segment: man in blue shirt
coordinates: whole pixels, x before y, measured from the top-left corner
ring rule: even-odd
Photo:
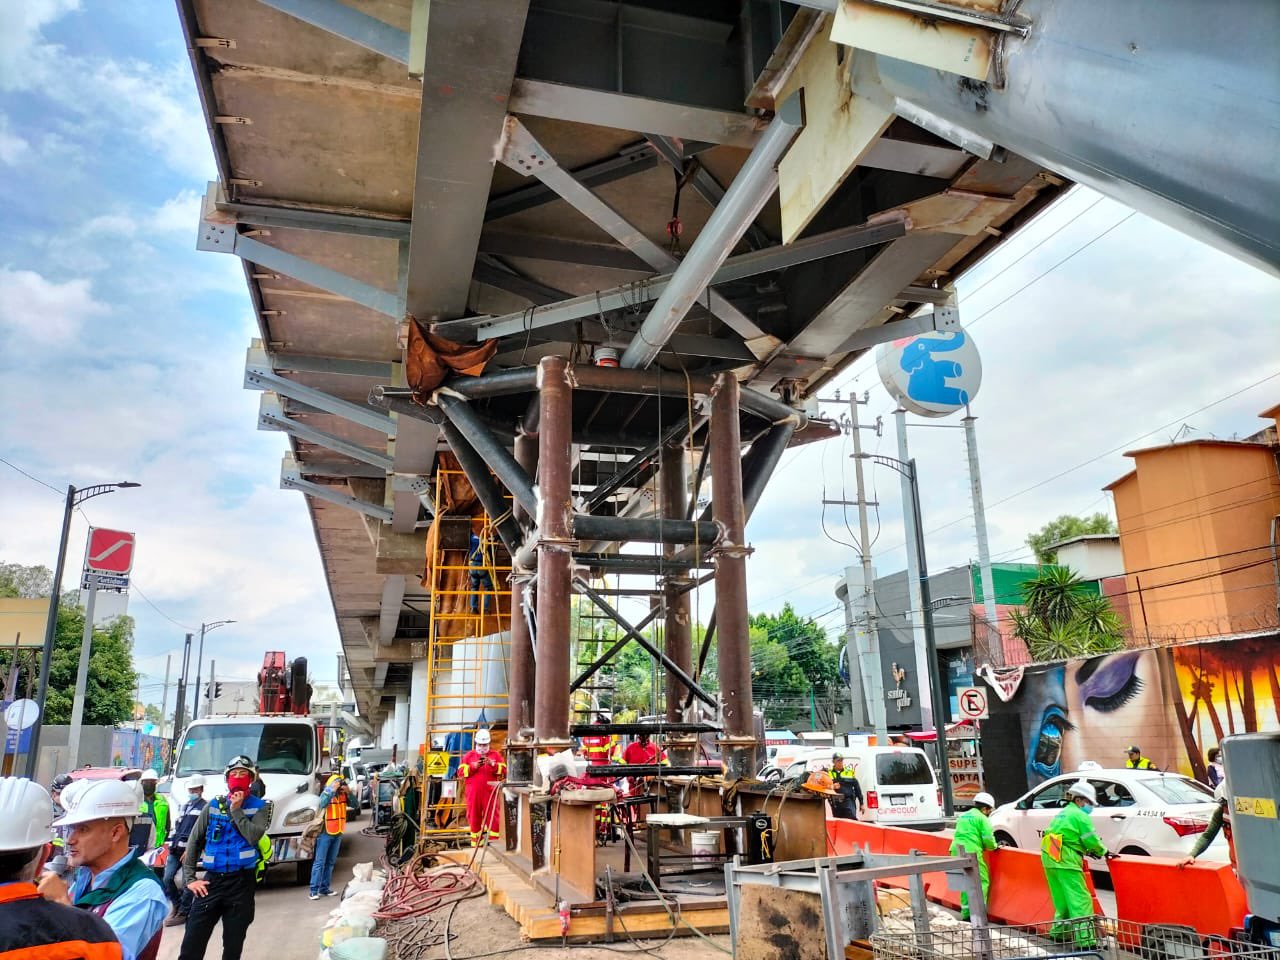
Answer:
[[[188,777],[186,787],[190,796],[181,809],[169,844],[169,855],[165,864],[163,881],[166,893],[173,905],[173,911],[165,926],[177,926],[185,924],[194,896],[187,890],[178,888],[176,878],[183,867],[183,860],[191,833],[200,813],[206,805],[204,797],[204,777],[198,773]]]
[[[54,874],[45,874],[38,889],[46,899],[82,907],[103,918],[121,943],[124,960],[156,960],[163,923],[169,907],[159,880],[130,847],[130,830],[139,810],[139,796],[130,784],[115,780],[93,780],[64,793],[62,798],[66,813],[54,825],[68,828],[66,848],[70,863],[76,869],[70,888]]]
[[[227,794],[215,798],[200,813],[190,835],[183,865],[186,887],[194,896],[178,960],[202,960],[215,925],[222,922],[223,960],[239,960],[248,929],[255,916],[256,875],[260,856],[259,844],[270,825],[271,809],[265,800],[253,795],[251,787],[257,774],[255,763],[246,756],[237,756],[226,767]],[[205,870],[205,879],[196,880],[197,867]]]

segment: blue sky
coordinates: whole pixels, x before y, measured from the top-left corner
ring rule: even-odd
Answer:
[[[300,495],[277,489],[283,437],[255,431],[257,396],[241,389],[244,352],[255,329],[240,268],[233,258],[194,252],[198,199],[214,165],[172,2],[78,4],[69,0],[26,0],[0,7],[0,195],[6,226],[0,242],[0,455],[54,486],[132,479],[145,487],[96,499],[85,509],[95,524],[136,530],[139,538],[135,582],[154,605],[132,596],[145,699],[158,702],[164,659],[201,620],[236,619],[209,642],[223,677],[251,677],[267,648],[310,655],[317,679],[333,678],[337,636],[309,521]],[[1110,511],[1101,487],[1128,469],[1121,453],[1111,453],[1003,503],[999,501],[1171,422],[1133,445],[1166,442],[1184,420],[1197,435],[1250,434],[1262,425],[1255,414],[1280,399],[1280,377],[1189,417],[1195,411],[1280,370],[1279,281],[1094,194],[1076,190],[961,283],[961,312],[983,352],[985,381],[975,402],[993,549],[998,558],[1020,559],[1026,533],[1061,512]],[[833,580],[854,553],[822,534],[819,499],[854,493],[846,441],[788,453],[749,530],[756,552],[749,566],[753,609],[775,609],[787,602],[835,627]],[[931,568],[963,563],[974,553],[960,431],[915,429],[910,438],[923,478]],[[0,560],[52,565],[61,504],[54,493],[0,464]],[[876,471],[880,534],[874,552],[881,573],[904,564],[896,476]],[[844,380],[871,392],[868,416],[887,414],[882,452],[894,452],[889,401],[865,359]],[[80,562],[86,522],[76,517],[69,566]],[[849,539],[840,515],[828,511],[827,528],[835,539]],[[704,620],[712,602],[708,592],[699,601]]]

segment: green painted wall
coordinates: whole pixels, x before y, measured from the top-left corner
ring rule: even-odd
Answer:
[[[992,564],[992,576],[996,604],[1021,605],[1024,601],[1022,585],[1036,576],[1039,569],[1037,564]],[[986,601],[981,586],[980,567],[976,564],[972,564],[971,570],[975,603],[981,604]],[[1086,581],[1081,585],[1082,592],[1096,595],[1102,592],[1098,581]]]

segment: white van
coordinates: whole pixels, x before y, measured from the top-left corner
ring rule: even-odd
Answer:
[[[918,747],[904,746],[850,748],[842,752],[847,767],[853,767],[864,797],[864,819],[884,824],[917,827],[940,827],[944,825],[941,791],[936,775],[925,752]]]

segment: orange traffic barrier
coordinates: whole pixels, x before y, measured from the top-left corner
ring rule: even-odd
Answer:
[[[991,878],[988,913],[992,921],[1010,924],[1031,924],[1053,920],[1054,910],[1038,851],[1001,848],[987,854]],[[928,856],[947,856],[950,850],[951,836],[950,831],[935,833],[843,820],[828,820],[827,825],[829,850],[837,856],[865,849],[873,853],[906,855],[913,850]],[[959,905],[959,891],[950,888],[945,874],[938,872],[923,875],[928,899],[956,909]],[[1094,890],[1091,876],[1086,870],[1086,878],[1096,913],[1102,912]],[[882,881],[886,886],[906,887],[908,880],[894,879]],[[1130,918],[1122,911],[1119,916]]]
[[[1122,856],[1110,862],[1118,917],[1140,923],[1186,924],[1204,935],[1230,936],[1231,927],[1240,927],[1248,910],[1245,893],[1229,863],[1200,862],[1179,869],[1177,860],[1166,858]]]

